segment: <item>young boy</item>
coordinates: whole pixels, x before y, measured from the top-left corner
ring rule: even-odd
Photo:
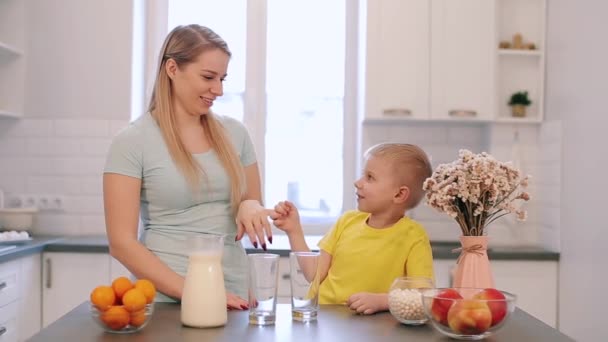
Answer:
[[[388,143],[374,146],[367,151],[363,175],[355,184],[358,205],[357,210],[344,213],[319,243],[321,258],[319,265],[320,281],[319,304],[346,304],[358,313],[368,314],[388,310],[388,291],[395,278],[402,276],[424,276],[433,278],[432,252],[428,236],[421,225],[403,214],[418,205],[424,195],[422,187],[425,179],[431,176],[432,168],[426,155],[417,145]],[[286,232],[293,251],[309,251],[300,222],[297,208],[291,203],[286,201],[276,204],[273,219],[275,226]]]

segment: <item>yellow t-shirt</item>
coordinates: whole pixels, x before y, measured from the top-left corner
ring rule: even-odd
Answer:
[[[331,265],[327,276],[320,286],[319,300],[320,304],[344,304],[352,294],[361,292],[382,293],[387,293],[395,278],[406,275],[411,276],[425,276],[433,278],[433,266],[432,251],[428,237],[423,227],[418,223],[407,217],[401,219],[391,227],[376,229],[366,224],[369,214],[357,211],[350,211],[341,216],[334,226],[323,238],[318,244],[321,249],[332,255]]]

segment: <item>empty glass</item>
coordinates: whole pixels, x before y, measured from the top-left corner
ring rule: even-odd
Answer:
[[[319,274],[318,269],[320,256],[320,252],[290,252],[290,274],[292,310],[292,318],[299,321],[308,322],[316,320],[319,307]]]
[[[275,323],[277,297],[278,271],[279,255],[275,254],[249,254],[249,323],[256,325],[271,325]]]

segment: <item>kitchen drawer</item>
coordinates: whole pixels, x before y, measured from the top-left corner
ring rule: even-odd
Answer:
[[[0,342],[12,342],[17,341],[18,337],[18,324],[17,320],[18,314],[18,300],[11,303],[0,308]]]
[[[7,304],[12,302],[18,299],[19,295],[18,279],[20,272],[20,265],[19,260],[12,261],[0,264],[0,308]]]
[[[279,260],[279,273],[278,288],[277,293],[278,297],[290,297],[291,295],[290,274],[290,270],[289,257],[280,257]]]

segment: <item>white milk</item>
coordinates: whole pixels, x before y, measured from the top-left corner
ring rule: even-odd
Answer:
[[[184,325],[198,328],[215,327],[225,325],[227,321],[227,309],[226,296],[223,273],[221,263],[222,252],[217,253],[211,252],[195,252],[189,256],[189,263],[182,296],[181,307],[181,320]]]

